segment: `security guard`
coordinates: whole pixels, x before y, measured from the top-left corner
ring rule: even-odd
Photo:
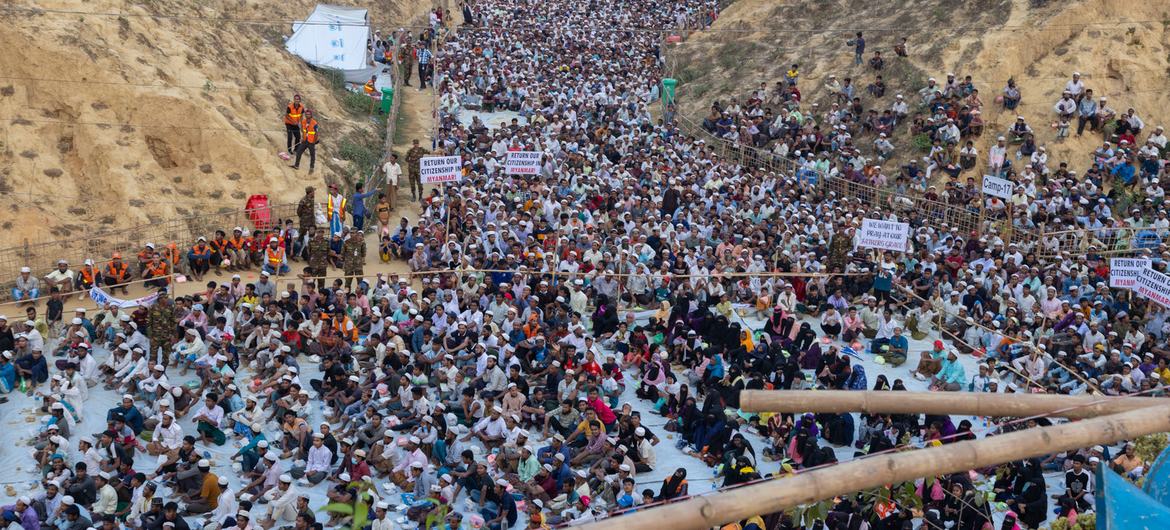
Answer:
[[[294,147],[300,143],[301,137],[301,133],[300,129],[305,109],[301,102],[301,96],[297,94],[293,96],[293,101],[287,104],[284,118],[284,122],[286,129],[286,152],[292,152]]]
[[[295,149],[295,158],[294,163],[291,167],[294,169],[299,169],[300,160],[304,151],[308,150],[310,154],[310,161],[309,172],[312,173],[315,167],[315,156],[316,146],[319,140],[318,122],[314,119],[312,110],[305,110],[303,118],[300,125],[301,138]]]

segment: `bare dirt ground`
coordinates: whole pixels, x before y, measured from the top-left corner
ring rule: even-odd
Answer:
[[[985,104],[984,119],[992,125],[976,143],[983,155],[997,134],[1011,124],[1015,114],[1004,115],[995,101],[1009,78],[1015,78],[1024,95],[1019,111],[1037,131],[1037,143],[1047,145],[1051,167],[1064,160],[1074,169],[1083,170],[1089,161],[1088,154],[1102,139],[1099,134],[1055,142],[1053,107],[1072,72],[1079,71],[1097,96],[1105,95],[1118,113],[1134,106],[1150,128],[1170,119],[1170,92],[1161,88],[1170,68],[1170,4],[1106,0],[1055,2],[1048,0],[1012,0],[869,2],[859,0],[774,2],[766,0],[737,0],[727,7],[711,29],[693,34],[685,43],[670,48],[677,65],[674,74],[681,80],[679,100],[684,114],[696,120],[703,118],[713,100],[742,97],[761,82],[775,83],[793,63],[800,63],[802,93],[807,101],[826,103],[822,85],[830,74],[852,78],[860,91],[875,78],[868,66],[854,66],[852,48],[846,44],[856,30],[865,30],[868,56],[879,49],[887,61],[882,74],[889,88],[884,99],[863,101],[867,107],[888,108],[897,92],[914,99],[929,76],[944,80],[946,72],[972,76]],[[908,39],[909,59],[896,58],[892,47],[904,37]]]
[[[365,117],[346,110],[330,81],[284,50],[283,41],[291,32],[291,22],[309,15],[316,2],[309,0],[213,0],[202,2],[183,0],[85,1],[44,0],[5,11],[6,30],[0,33],[0,44],[6,51],[0,59],[0,116],[5,126],[0,138],[0,198],[9,198],[0,212],[0,246],[71,237],[101,226],[128,226],[223,209],[240,209],[252,193],[267,193],[274,203],[294,201],[305,185],[347,180],[353,171],[338,153],[342,140],[376,136],[381,128]],[[295,171],[275,155],[286,149],[281,110],[293,93],[300,93],[321,122],[322,138],[316,174]],[[388,29],[407,24],[431,7],[428,1],[382,0],[367,2],[337,1],[369,8],[375,27]]]

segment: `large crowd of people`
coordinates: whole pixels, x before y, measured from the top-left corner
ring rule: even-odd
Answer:
[[[853,67],[851,76],[830,74],[815,81],[803,79],[799,64],[792,64],[781,80],[754,86],[739,96],[714,101],[700,126],[708,133],[740,148],[760,150],[772,157],[881,189],[895,188],[900,195],[913,194],[960,208],[983,211],[1002,218],[1013,205],[1012,224],[1019,229],[1063,233],[1055,239],[1074,237],[1072,231],[1089,230],[1097,238],[1086,238],[1076,247],[1086,251],[1092,241],[1111,247],[1116,233],[1129,240],[1135,230],[1150,229],[1158,237],[1145,244],[1156,248],[1170,233],[1163,204],[1168,182],[1160,178],[1166,161],[1167,139],[1162,125],[1147,126],[1132,106],[1121,113],[1105,95],[1096,94],[1079,72],[1072,72],[1057,102],[1033,102],[1030,107],[1043,109],[1031,124],[1018,108],[1025,95],[1014,79],[1009,79],[998,96],[980,92],[978,80],[950,72],[900,94],[887,86],[881,75],[887,63],[878,50],[867,62]],[[1066,140],[1074,134],[1096,136],[1101,140],[1079,160],[1049,160],[1047,146]],[[1010,199],[985,197],[979,188],[981,175],[1003,176],[1014,184]],[[1008,116],[1005,130],[985,130],[985,111]],[[902,61],[908,53],[904,42],[895,45],[893,61]],[[978,144],[983,135],[994,135],[987,153],[980,153]],[[1045,241],[1046,254],[1055,254],[1062,241]],[[849,41],[861,47],[858,57],[866,48],[860,33]]]
[[[893,448],[946,444],[1050,422],[920,415],[750,414],[739,410],[740,389],[812,389],[1132,395],[1163,395],[1170,378],[1170,312],[1124,288],[1111,288],[1108,254],[1050,255],[1041,240],[1015,244],[995,232],[968,234],[911,213],[840,197],[814,182],[722,159],[706,141],[650,113],[660,97],[663,29],[704,26],[716,17],[716,2],[479,0],[462,6],[464,24],[443,35],[431,64],[442,104],[433,145],[386,162],[387,189],[395,192],[402,172],[415,179],[424,155],[461,155],[461,182],[422,193],[420,218],[393,220],[386,196],[375,209],[379,247],[370,257],[400,264],[410,273],[366,275],[365,210],[346,210],[346,198],[376,192],[307,189],[297,217],[271,231],[220,233],[188,250],[144,248],[136,265],[116,264],[110,290],[141,278],[158,290],[148,306],[66,310],[60,293],[96,284],[64,263],[44,277],[23,272],[12,295],[20,301],[53,292],[46,315],[30,305],[22,318],[0,317],[0,387],[8,404],[36,408],[30,440],[9,438],[30,474],[0,510],[6,523],[29,530],[324,528],[542,528],[579,524]],[[911,483],[917,503],[861,495],[845,496],[820,518],[765,512],[731,525],[741,529],[1039,528],[1053,518],[1093,510],[1091,470],[1106,465],[1136,479],[1148,464],[1129,445],[1092,447]],[[1017,224],[1058,220],[1101,229],[1115,198],[1101,191],[1128,183],[1108,166],[1125,156],[1112,151],[1087,175],[1005,161],[1003,174],[1023,189]],[[829,159],[819,179],[858,178],[868,169],[837,143],[817,141],[778,155]],[[909,222],[913,234],[904,253],[855,246],[863,218]],[[503,164],[509,151],[543,152],[538,175],[508,175]],[[1167,230],[1161,198],[1150,197],[1126,219]],[[1165,161],[1162,152],[1132,175],[1138,186],[1157,186]],[[178,296],[175,269],[207,282],[205,290]],[[805,140],[798,127],[795,135],[749,132],[761,145]],[[506,123],[489,128],[481,118],[503,113]],[[796,66],[779,91],[799,87]],[[1146,252],[1156,269],[1167,270],[1162,254]],[[438,13],[431,23],[454,26],[450,13]],[[971,96],[941,92],[940,105]]]

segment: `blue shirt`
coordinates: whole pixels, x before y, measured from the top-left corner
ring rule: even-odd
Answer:
[[[367,210],[364,200],[378,191],[376,189],[363,193],[355,193],[352,197],[351,201],[352,207],[352,211],[354,218],[365,217]]]

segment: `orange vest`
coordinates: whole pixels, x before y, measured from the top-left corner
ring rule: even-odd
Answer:
[[[160,254],[161,254],[162,259],[172,264],[178,263],[180,258],[178,248],[171,248],[167,247],[169,248],[164,248]]]
[[[314,144],[318,142],[317,133],[317,128],[318,122],[314,119],[307,119],[301,121],[302,138],[309,144]]]
[[[145,270],[146,275],[155,278],[167,275],[167,264],[160,260],[157,264],[151,263],[147,263]]]
[[[275,251],[269,247],[266,250],[266,256],[268,264],[273,267],[278,267],[283,263],[284,250],[282,247],[278,246]]]
[[[119,263],[109,262],[105,269],[105,275],[110,278],[120,281],[126,279],[126,275],[128,268],[125,263]]]
[[[246,244],[247,240],[241,237],[239,238],[235,238],[228,240],[228,244],[235,250],[239,250],[243,249]]]
[[[296,125],[301,124],[304,107],[300,104],[290,102],[287,107],[284,122],[287,125]]]
[[[228,242],[226,239],[222,240],[218,239],[215,239],[210,242],[213,252],[223,255],[228,247]]]
[[[352,342],[356,342],[358,339],[358,331],[356,326],[347,332],[345,328],[347,323],[351,323],[350,319],[346,316],[344,316],[340,319],[334,318],[334,328],[338,333],[338,334],[347,338]]]
[[[94,285],[97,271],[90,267],[83,267],[79,272],[80,277],[81,275],[81,280],[84,285]]]
[[[376,91],[374,81],[369,81],[365,83],[363,88],[366,94],[372,96]]]

